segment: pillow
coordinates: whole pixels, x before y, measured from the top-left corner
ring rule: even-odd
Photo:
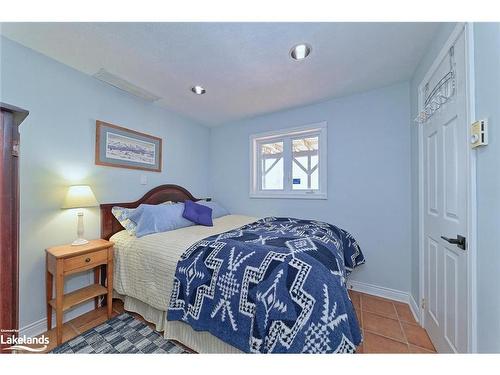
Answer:
[[[130,216],[135,209],[126,208],[115,206],[114,208],[113,206],[111,212],[120,223],[125,229],[130,236],[131,234],[131,236],[135,235],[137,225],[134,221],[130,220]]]
[[[114,206],[111,211],[115,217],[125,229],[129,235],[134,236],[136,235],[136,230],[137,224],[129,218],[131,214],[136,208],[126,208]],[[171,201],[167,201],[160,204],[165,205],[170,205],[175,203]]]
[[[212,209],[212,217],[213,219],[228,215],[229,215],[229,212],[222,206],[216,202],[212,201],[199,201],[195,203],[208,207]]]
[[[187,200],[184,204],[185,208],[184,207],[183,217],[197,224],[208,226],[213,226],[212,217],[212,208]]]
[[[129,219],[133,221],[137,224],[136,231],[136,237],[141,237],[150,234],[168,231],[194,225],[191,221],[187,220],[182,216],[184,209],[184,203],[174,203],[172,204],[164,204],[156,205],[142,204],[132,213],[130,215]]]

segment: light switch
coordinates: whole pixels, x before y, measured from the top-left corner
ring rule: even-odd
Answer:
[[[484,146],[488,144],[488,123],[487,119],[483,119],[475,122],[471,126],[471,147],[474,148],[480,146]]]
[[[140,184],[142,185],[146,185],[147,183],[147,176],[145,175],[141,175],[140,180]]]

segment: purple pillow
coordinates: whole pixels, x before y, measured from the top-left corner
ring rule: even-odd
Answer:
[[[201,205],[187,199],[184,203],[185,207],[182,216],[187,219],[197,224],[208,226],[213,226],[212,217],[212,208],[202,205]]]

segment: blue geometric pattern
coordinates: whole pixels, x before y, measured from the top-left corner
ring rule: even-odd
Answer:
[[[362,339],[355,312],[345,284],[346,277],[355,267],[365,261],[360,249],[353,237],[344,230],[323,222],[297,219],[268,217],[234,230],[209,237],[191,246],[182,256],[178,263],[167,318],[171,321],[184,321],[197,331],[208,331],[225,342],[245,352],[262,353],[338,353],[353,352]]]
[[[182,354],[187,353],[185,350],[171,341],[162,337],[162,335],[152,329],[146,324],[136,319],[127,313],[124,313],[112,319],[111,319],[92,329],[91,329],[53,349],[50,353],[59,354],[115,354],[119,353],[134,354],[144,354],[148,353],[157,354]]]

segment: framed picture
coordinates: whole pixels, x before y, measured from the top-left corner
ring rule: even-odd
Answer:
[[[100,165],[160,172],[162,167],[162,139],[146,134],[104,122],[100,121],[96,121],[96,137],[95,164]]]

